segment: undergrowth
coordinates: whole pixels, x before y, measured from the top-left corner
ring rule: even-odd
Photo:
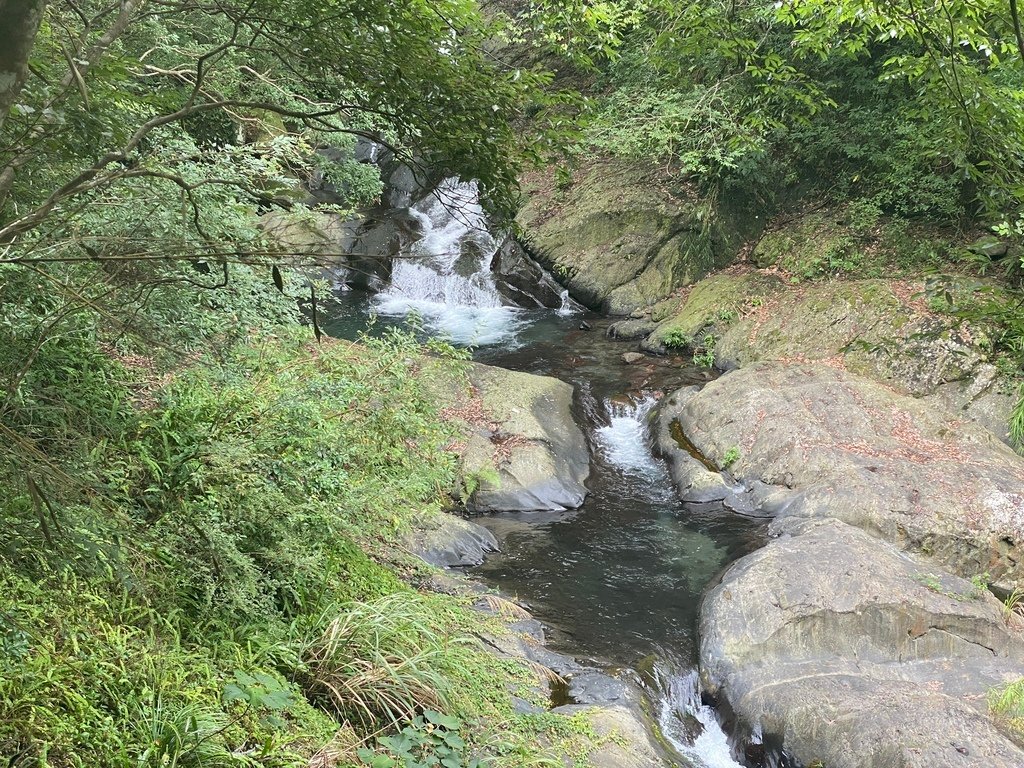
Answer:
[[[547,726],[512,713],[508,685],[528,686],[530,671],[490,657],[475,639],[481,619],[456,598],[418,594],[395,572],[398,539],[418,517],[441,513],[456,482],[453,435],[423,387],[420,367],[427,353],[458,370],[461,354],[436,343],[427,351],[408,334],[394,332],[356,344],[328,341],[316,345],[300,328],[257,334],[163,370],[150,360],[116,353],[85,324],[44,345],[0,414],[0,430],[11,439],[0,472],[0,767],[133,766],[175,767],[353,765],[394,754],[395,743],[377,740],[421,724],[425,710],[455,724],[443,747],[465,764],[525,765],[544,761],[539,735]]]

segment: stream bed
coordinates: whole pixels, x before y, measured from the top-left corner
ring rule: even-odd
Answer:
[[[621,357],[636,345],[607,338],[608,320],[565,304],[561,310],[517,309],[499,300],[486,266],[493,243],[483,226],[479,207],[460,200],[458,205],[437,206],[428,201],[418,213],[426,233],[396,265],[388,288],[373,295],[356,291],[339,291],[324,330],[341,338],[355,338],[375,315],[375,330],[402,324],[414,313],[422,330],[473,348],[474,360],[515,370],[557,377],[576,386],[576,418],[588,439],[592,454],[588,496],[582,508],[570,512],[495,514],[477,519],[497,536],[502,550],[473,571],[477,577],[523,603],[549,630],[549,647],[599,667],[645,681],[663,734],[677,752],[680,764],[707,768],[736,768],[740,766],[713,710],[702,703],[697,682],[697,627],[700,599],[705,589],[730,562],[763,544],[763,524],[725,510],[720,504],[686,506],[677,499],[666,465],[652,454],[647,419],[660,396],[682,386],[707,382],[713,375],[684,358],[653,358],[627,365]],[[479,266],[465,270],[467,239]]]

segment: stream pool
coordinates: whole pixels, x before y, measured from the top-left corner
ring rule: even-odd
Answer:
[[[551,648],[609,670],[658,669],[657,689],[652,691],[663,732],[683,759],[702,768],[734,768],[738,765],[712,711],[702,705],[696,681],[698,611],[703,591],[729,563],[762,544],[763,524],[725,510],[720,504],[685,505],[677,499],[666,465],[652,454],[646,419],[658,397],[679,387],[708,380],[710,374],[684,359],[654,358],[628,366],[621,357],[636,345],[607,338],[605,319],[580,313],[568,316],[549,311],[524,311],[515,316],[514,340],[476,347],[473,358],[480,362],[559,378],[576,385],[576,416],[589,441],[592,454],[588,496],[582,508],[570,512],[493,514],[476,519],[495,533],[502,549],[473,571],[480,579],[524,603],[547,628]],[[326,328],[333,335],[352,338],[366,326],[367,313],[373,310],[366,296],[346,295]],[[402,324],[398,317],[378,317],[376,329]],[[700,735],[693,739],[692,718],[701,723]],[[591,330],[578,329],[585,321]]]

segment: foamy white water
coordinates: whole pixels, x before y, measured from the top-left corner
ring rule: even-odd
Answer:
[[[447,179],[437,189],[435,193],[409,210],[422,224],[424,235],[408,252],[395,259],[389,288],[375,296],[374,307],[379,314],[395,316],[418,315],[431,331],[459,344],[482,345],[513,342],[517,330],[523,325],[522,312],[516,308],[504,305],[489,267],[499,245],[488,231],[486,216],[480,203],[476,183]]]
[[[704,768],[744,768],[732,758],[728,740],[719,723],[715,711],[701,703],[697,671],[693,670],[688,673],[667,675],[661,679],[663,689],[659,717],[659,725],[663,734],[678,752]]]
[[[657,401],[653,396],[649,395],[642,400],[634,403],[607,402],[606,407],[610,416],[610,423],[598,429],[596,435],[603,452],[607,459],[626,473],[652,479],[663,476],[665,472],[661,464],[652,455],[648,439],[647,418]]]

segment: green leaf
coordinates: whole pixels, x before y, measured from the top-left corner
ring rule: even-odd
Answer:
[[[461,727],[462,722],[459,718],[441,713],[431,710],[425,710],[424,715],[429,722],[435,725],[446,728],[450,730],[457,730]]]

